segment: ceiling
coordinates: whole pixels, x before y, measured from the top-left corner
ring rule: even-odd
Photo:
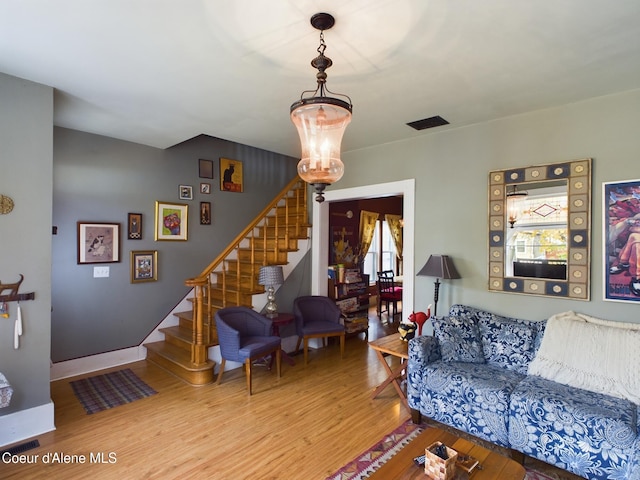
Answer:
[[[335,63],[328,71],[328,89],[351,96],[354,116],[343,141],[343,150],[348,151],[594,97],[640,88],[640,1],[634,0],[145,0],[1,0],[0,5],[0,72],[55,87],[55,125],[165,148],[201,134],[205,134],[292,156],[301,154],[297,134],[289,118],[289,108],[304,90],[315,89],[315,70],[309,65],[319,44],[319,33],[308,22],[312,14],[325,10],[336,17],[336,26],[325,32],[326,53]],[[405,123],[437,115],[444,117],[451,125],[418,132]]]

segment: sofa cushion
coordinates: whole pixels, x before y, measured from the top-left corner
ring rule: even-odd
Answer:
[[[422,414],[446,424],[502,446],[508,446],[507,431],[510,393],[524,376],[515,372],[485,364],[437,361],[427,364],[424,368],[420,393],[420,410]]]
[[[535,333],[532,326],[511,321],[498,321],[494,318],[481,318],[479,324],[484,355],[486,362],[493,365],[526,374],[529,365],[534,355],[534,349]]]
[[[629,462],[633,457],[637,432],[636,405],[629,401],[611,396],[572,387],[531,375],[524,378],[511,393],[508,436],[511,447],[526,454],[590,479],[625,479]]]
[[[460,362],[485,363],[479,329],[474,319],[470,316],[446,316],[444,317],[432,317],[432,323],[434,328],[434,332],[440,346],[442,360],[448,362]]]

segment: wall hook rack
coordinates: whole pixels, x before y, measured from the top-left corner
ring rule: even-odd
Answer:
[[[20,274],[20,279],[18,282],[10,284],[3,284],[0,279],[0,302],[6,302],[21,301],[32,300],[36,297],[34,292],[26,293],[18,293],[19,288],[21,284],[24,279],[24,275]]]

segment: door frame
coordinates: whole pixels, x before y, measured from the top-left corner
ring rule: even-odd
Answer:
[[[329,251],[329,203],[341,201],[402,195],[403,199],[403,217],[404,221],[403,234],[403,294],[402,303],[403,317],[407,318],[414,308],[414,251],[415,179],[408,179],[399,181],[333,190],[328,190],[324,192],[325,201],[320,203],[314,201],[312,215],[313,220],[311,250],[312,265],[311,272],[311,294],[326,296],[328,284],[327,279]]]

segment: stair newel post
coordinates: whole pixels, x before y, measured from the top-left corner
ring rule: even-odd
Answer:
[[[198,365],[206,362],[208,358],[208,353],[204,342],[203,333],[203,291],[208,282],[206,277],[193,278],[186,281],[186,285],[194,288],[195,298],[193,313],[193,347],[191,351],[191,360],[194,364]]]

